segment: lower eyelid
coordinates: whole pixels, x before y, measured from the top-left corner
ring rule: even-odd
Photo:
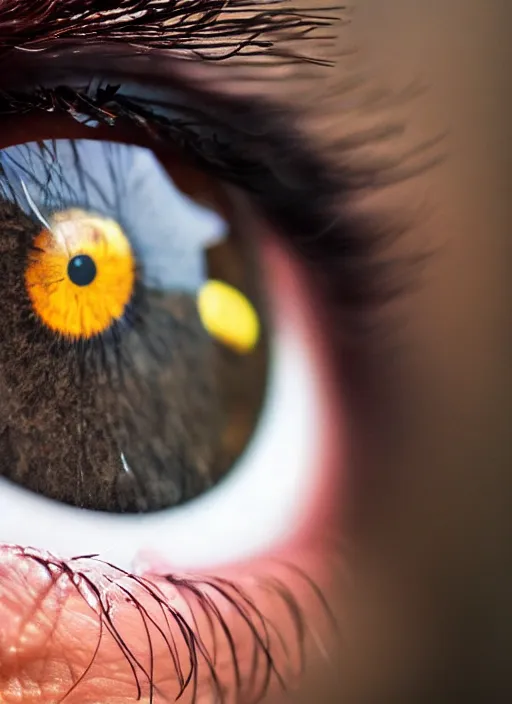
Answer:
[[[33,554],[2,551],[0,582],[16,588],[16,594],[2,594],[0,605],[2,620],[2,663],[0,681],[4,697],[15,696],[19,690],[35,696],[22,699],[40,704],[64,700],[71,704],[113,701],[120,704],[145,696],[156,703],[176,699],[191,674],[184,701],[196,701],[193,689],[197,686],[198,701],[210,701],[222,691],[222,701],[253,701],[257,694],[295,683],[304,666],[305,651],[310,649],[312,635],[325,646],[333,631],[332,616],[310,574],[318,574],[323,555],[304,554],[298,566],[266,562],[232,582],[218,577],[188,579],[183,577],[140,579],[105,566],[100,567],[87,557],[65,566],[54,561],[50,575]],[[26,582],[40,586],[27,593]]]

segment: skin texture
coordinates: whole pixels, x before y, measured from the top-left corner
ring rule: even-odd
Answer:
[[[279,98],[301,107],[304,127],[321,150],[353,131],[398,123],[407,130],[372,147],[353,150],[353,160],[391,156],[402,162],[407,152],[447,131],[444,141],[429,146],[425,159],[443,154],[442,162],[391,185],[354,195],[355,211],[408,222],[403,235],[390,243],[388,253],[396,258],[425,255],[414,287],[377,314],[383,327],[360,374],[343,385],[331,371],[328,338],[334,328],[315,319],[319,357],[327,368],[325,386],[337,390],[325,398],[348,440],[343,449],[327,434],[321,458],[329,483],[336,481],[334,467],[346,466],[356,480],[349,500],[334,506],[321,497],[321,530],[304,529],[285,554],[319,580],[340,623],[341,638],[333,643],[322,625],[320,643],[309,637],[307,668],[293,695],[271,691],[265,701],[383,703],[402,702],[508,701],[512,692],[507,672],[511,638],[510,587],[510,549],[511,449],[509,423],[512,406],[510,363],[510,248],[506,191],[509,148],[506,102],[507,63],[505,33],[511,11],[502,3],[478,0],[413,3],[402,0],[356,1],[352,24],[339,29],[340,54],[355,46],[358,51],[341,57],[335,69],[321,69],[314,80],[289,77],[279,83]],[[338,561],[317,547],[325,530],[351,545]],[[244,86],[233,82],[217,89],[276,95],[274,87],[262,78]],[[7,553],[0,557],[1,576],[15,585]],[[426,88],[401,100],[398,96],[415,81]],[[240,565],[225,572],[242,580],[246,568]],[[135,699],[119,687],[116,704]],[[90,691],[78,701],[106,701]],[[269,599],[263,608],[272,615],[279,607]],[[59,701],[48,688],[46,698],[20,701]],[[313,606],[305,611],[307,621],[319,618]],[[81,608],[68,602],[65,608],[76,617]],[[100,659],[109,660],[108,643]],[[0,606],[10,612],[5,596]],[[251,564],[249,572],[265,569]],[[357,355],[363,343],[353,343]],[[354,88],[355,76],[364,77]]]

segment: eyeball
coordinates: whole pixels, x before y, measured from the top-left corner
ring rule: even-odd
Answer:
[[[276,247],[251,242],[237,218],[232,221],[210,193],[192,197],[177,188],[179,164],[165,164],[150,150],[132,145],[89,141],[55,141],[14,146],[0,152],[2,200],[0,314],[3,329],[0,350],[0,452],[1,456],[0,541],[50,550],[62,556],[95,553],[128,569],[143,555],[155,552],[176,567],[202,568],[258,554],[288,540],[309,519],[321,479],[318,464],[326,423],[322,386],[314,355],[315,344],[307,319],[307,298],[295,279],[285,254]]]

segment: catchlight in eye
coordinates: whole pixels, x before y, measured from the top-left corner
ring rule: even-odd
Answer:
[[[5,393],[0,404],[0,435],[1,473],[8,479],[47,498],[81,508],[116,513],[144,513],[172,508],[201,496],[228,474],[245,449],[257,424],[267,385],[268,358],[266,321],[255,250],[218,210],[201,204],[178,189],[171,174],[180,164],[164,167],[152,150],[128,144],[83,140],[55,140],[11,146],[0,152],[0,269],[0,318],[3,324],[0,351],[0,386]]]

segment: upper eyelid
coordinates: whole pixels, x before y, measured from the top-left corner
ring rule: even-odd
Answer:
[[[262,98],[237,98],[221,96],[176,78],[171,68],[176,62],[166,61],[159,74],[152,62],[134,60],[134,78],[130,73],[132,60],[115,63],[107,78],[99,80],[97,75],[105,75],[104,66],[111,54],[107,49],[107,55],[83,56],[70,55],[66,52],[58,58],[44,54],[25,57],[22,66],[13,65],[7,75],[0,74],[0,116],[29,110],[44,111],[63,110],[77,96],[76,112],[85,113],[90,109],[92,118],[103,119],[102,109],[96,112],[100,92],[109,85],[122,84],[121,106],[131,105],[155,119],[164,119],[173,111],[169,124],[179,141],[181,133],[190,135],[197,134],[199,140],[208,133],[217,135],[210,145],[211,164],[200,154],[202,166],[213,167],[218,175],[232,181],[261,196],[258,189],[276,181],[282,205],[302,191],[310,191],[308,199],[297,200],[296,205],[301,207],[307,202],[311,205],[315,194],[320,192],[324,207],[328,198],[339,197],[349,186],[339,174],[333,172],[319,153],[309,146],[307,136],[294,129],[295,115],[291,109],[285,109]],[[221,152],[232,157],[230,166],[240,162],[239,173],[229,174],[222,166]],[[265,174],[264,182],[258,185],[255,170]],[[225,136],[221,148],[215,148],[221,133]],[[311,191],[311,176],[315,177],[315,190]],[[304,223],[304,217],[299,217],[296,224]],[[66,87],[71,85],[79,87],[67,91]],[[108,117],[109,105],[103,114]],[[126,84],[132,84],[127,91]]]
[[[67,101],[76,93],[68,85],[71,81],[90,93],[107,84],[105,66],[112,64],[108,83],[121,85],[125,81],[145,90],[158,90],[160,102],[166,103],[162,96],[170,95],[174,106],[182,105],[182,117],[169,123],[178,146],[185,130],[191,128],[191,122],[183,119],[183,114],[194,114],[193,128],[200,143],[203,129],[215,135],[223,134],[223,139],[209,141],[210,154],[195,149],[196,166],[206,168],[215,176],[233,183],[247,192],[258,209],[295,248],[312,271],[317,271],[330,290],[327,295],[349,311],[370,310],[397,292],[387,290],[391,282],[397,282],[396,262],[375,262],[390,229],[381,219],[364,221],[349,214],[352,191],[363,186],[359,173],[315,147],[304,133],[295,127],[297,115],[290,109],[258,97],[245,98],[221,95],[201,85],[192,84],[173,73],[173,66],[182,62],[168,58],[154,62],[152,58],[110,47],[97,47],[78,54],[66,50],[57,54],[24,55],[22,65],[14,66],[8,73],[0,71],[0,115],[14,111],[9,106],[12,101],[19,106],[51,109],[60,90]],[[94,107],[94,100],[85,96],[80,108]],[[146,116],[154,126],[156,116],[146,109]],[[139,102],[138,112],[145,110]]]
[[[297,175],[302,172],[316,172],[316,186],[322,186],[322,200],[334,194],[338,201],[341,194],[353,189],[352,170],[328,162],[325,154],[313,146],[305,133],[297,129],[298,119],[295,108],[287,107],[261,96],[228,96],[209,89],[207,82],[190,81],[181,75],[180,66],[187,63],[158,52],[149,55],[115,46],[98,46],[78,50],[67,48],[55,53],[27,54],[9,63],[9,72],[2,72],[0,63],[0,115],[9,111],[9,104],[24,84],[29,88],[28,94],[41,94],[38,88],[43,86],[49,89],[70,85],[79,86],[78,92],[84,101],[81,107],[87,109],[90,96],[94,105],[101,86],[132,83],[136,86],[136,93],[123,92],[123,97],[134,100],[140,106],[177,110],[177,119],[204,130],[212,129],[226,131],[230,142],[242,137],[245,146],[255,146],[249,158],[256,164],[273,168],[275,176],[288,179],[296,189]],[[358,188],[362,181],[358,172]],[[37,105],[49,109],[51,105]]]

